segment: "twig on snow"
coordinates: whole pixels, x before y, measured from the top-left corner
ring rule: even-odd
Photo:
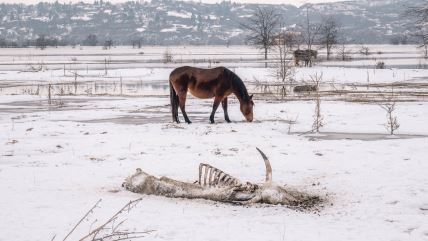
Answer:
[[[95,229],[87,235],[80,239],[80,241],[82,241],[88,238],[88,237],[92,237],[91,241],[92,240],[97,240],[96,238],[99,233],[103,230],[104,230],[105,226],[106,226],[116,220],[121,213],[126,210],[131,210],[136,204],[142,200],[142,198],[140,198],[129,202],[117,212],[109,219],[106,222]],[[119,225],[121,224],[120,222]],[[120,239],[115,239],[118,240]]]
[[[93,207],[82,217],[72,229],[66,236],[63,240],[64,241],[68,238],[81,223],[89,214],[93,212],[93,211],[98,205],[102,200],[103,199],[99,199]],[[55,239],[55,236],[54,237]]]

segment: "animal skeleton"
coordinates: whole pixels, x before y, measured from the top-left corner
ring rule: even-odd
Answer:
[[[231,185],[235,186],[240,184],[240,181],[237,179],[212,166],[207,164],[201,163],[199,167],[199,177],[198,184],[205,187],[208,186],[208,187],[215,186],[231,186]],[[203,180],[202,177],[202,173],[203,175]]]
[[[248,182],[244,183],[230,175],[210,165],[201,163],[199,167],[199,178],[197,182],[191,183],[179,181],[165,177],[158,178],[148,174],[138,168],[136,173],[127,178],[122,185],[125,189],[132,192],[150,195],[157,195],[175,198],[206,199],[215,201],[242,204],[262,203],[271,204],[279,204],[293,206],[312,206],[321,200],[318,197],[309,195],[283,187],[272,182],[272,169],[269,161],[265,154],[257,148],[261,155],[265,163],[266,173],[266,182],[261,184],[255,184]]]

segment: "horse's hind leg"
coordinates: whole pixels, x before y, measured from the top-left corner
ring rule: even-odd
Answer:
[[[173,122],[180,123],[179,119],[178,118],[178,113],[179,99],[177,94],[175,90],[171,81],[170,79],[169,83],[170,89],[170,96],[171,110]]]
[[[186,101],[187,91],[183,93],[180,93],[179,96],[179,106],[183,115],[184,119],[185,119],[186,123],[191,124],[191,121],[189,119],[185,110],[185,105]],[[177,111],[178,113],[178,110]]]
[[[226,122],[230,123],[231,122],[229,118],[227,109],[228,105],[228,100],[226,96],[221,103],[222,103],[222,106],[224,111],[224,115]]]
[[[211,124],[215,123],[214,118],[215,113],[222,99],[223,98],[215,97],[214,101],[213,106],[212,112],[210,116],[210,122]]]
[[[177,96],[176,94],[173,98],[175,99],[175,103],[176,103],[174,107],[173,105],[173,121],[177,122],[175,123],[180,123],[178,116],[179,100],[178,94]]]

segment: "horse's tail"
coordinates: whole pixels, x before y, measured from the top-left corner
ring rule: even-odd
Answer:
[[[175,90],[172,85],[171,78],[171,76],[169,81],[170,91],[170,96],[171,110],[173,122],[178,122],[178,111],[179,99],[177,94]]]

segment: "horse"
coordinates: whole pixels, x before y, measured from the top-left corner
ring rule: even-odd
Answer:
[[[312,58],[317,59],[318,51],[314,50],[302,50],[298,49],[293,52],[294,59],[295,61],[295,65],[298,66],[299,66],[300,59],[301,60],[305,62],[305,66],[312,66]]]
[[[210,118],[210,123],[214,124],[214,115],[220,103],[221,103],[224,111],[224,117],[227,123],[231,122],[229,118],[227,110],[228,102],[228,96],[233,93],[236,96],[240,103],[240,109],[245,118],[248,122],[252,122],[253,118],[253,109],[254,103],[252,99],[254,95],[249,95],[243,81],[232,71],[224,67],[219,67],[211,69],[204,69],[188,66],[185,66],[174,69],[171,73],[169,78],[171,110],[173,122],[180,123],[178,116],[178,108],[179,106],[186,122],[190,124],[191,122],[187,115],[185,108],[186,99],[188,90],[195,97],[203,99],[214,98],[214,101]]]

